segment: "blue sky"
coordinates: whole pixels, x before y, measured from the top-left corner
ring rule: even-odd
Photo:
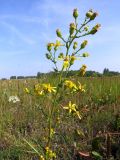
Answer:
[[[0,0],[0,77],[9,77],[12,75],[36,75],[37,71],[43,72],[47,72],[52,70],[52,66],[50,62],[45,58],[46,48],[46,44],[51,41],[55,42],[57,38],[55,32],[58,27],[66,36],[68,32],[68,27],[71,22],[73,22],[72,14],[73,8],[78,8],[81,22],[83,18],[85,13],[91,8],[94,10],[99,12],[99,18],[98,16],[93,24],[94,25],[97,23],[101,23],[101,28],[99,32],[95,35],[89,37],[89,43],[85,51],[90,52],[90,57],[84,60],[77,63],[72,69],[79,69],[82,64],[87,64],[89,70],[94,70],[102,72],[105,67],[109,68],[111,70],[120,71],[120,14],[120,1],[118,0],[68,0],[6,0]]]

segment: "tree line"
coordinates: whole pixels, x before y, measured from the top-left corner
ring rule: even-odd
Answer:
[[[89,70],[91,71],[86,71],[85,75],[83,76],[88,77],[96,77],[111,76],[109,77],[114,76],[120,76],[120,72],[112,71],[111,71],[107,68],[106,67],[103,71],[103,73],[100,73],[95,71]],[[32,79],[33,77],[33,79],[37,78],[41,78],[42,76],[46,75],[50,76],[48,75],[55,76],[58,74],[59,74],[59,73],[51,71],[52,72],[45,73],[37,72],[37,75],[35,76],[12,76],[8,79],[12,79],[10,80],[15,79]],[[67,74],[68,78],[70,76],[78,75],[79,77],[79,70],[72,70],[68,72]],[[6,80],[6,78],[2,78],[2,80]],[[66,72],[63,73],[66,75]]]

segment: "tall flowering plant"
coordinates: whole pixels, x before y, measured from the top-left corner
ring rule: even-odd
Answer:
[[[41,137],[42,145],[40,149],[36,149],[33,145],[26,140],[25,140],[29,145],[37,154],[40,158],[40,160],[48,160],[59,159],[60,157],[58,154],[58,149],[60,152],[60,147],[59,145],[62,134],[62,132],[63,128],[61,127],[64,123],[64,119],[68,118],[67,117],[71,118],[69,120],[71,121],[74,126],[75,119],[77,119],[77,121],[81,121],[83,115],[77,104],[68,98],[66,101],[64,99],[65,95],[69,95],[69,97],[74,96],[77,94],[81,94],[85,92],[85,88],[84,85],[79,82],[74,82],[73,80],[67,79],[67,75],[71,67],[75,64],[77,60],[88,57],[90,55],[86,52],[83,52],[83,50],[87,46],[88,42],[86,39],[81,43],[80,44],[77,40],[83,37],[85,37],[89,35],[93,35],[99,30],[100,26],[100,24],[96,24],[95,26],[90,29],[91,28],[87,25],[91,22],[98,16],[97,12],[90,10],[86,13],[85,18],[83,23],[79,26],[78,21],[79,14],[77,9],[74,9],[73,14],[74,21],[69,25],[69,34],[66,40],[64,37],[60,29],[57,29],[56,32],[57,37],[61,40],[56,40],[56,42],[51,42],[47,44],[47,49],[46,58],[54,64],[54,71],[57,72],[58,80],[56,85],[54,87],[53,85],[49,83],[37,84],[34,86],[34,90],[30,90],[27,88],[25,89],[26,93],[33,95],[35,95],[41,98],[46,99],[47,103],[45,103],[42,109],[43,115],[44,118],[40,120],[42,121],[46,121],[44,128],[40,128],[45,131],[43,137]],[[82,65],[79,71],[80,75],[84,76],[87,67],[86,65]],[[62,53],[60,49],[60,48],[64,48]],[[61,66],[60,68],[59,61],[61,62]],[[64,127],[66,127],[66,123]],[[66,136],[65,134],[64,137]]]

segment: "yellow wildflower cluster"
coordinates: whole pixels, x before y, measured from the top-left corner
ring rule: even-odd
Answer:
[[[82,65],[82,67],[80,69],[80,75],[84,76],[85,75],[87,66],[86,65]]]
[[[52,160],[52,159],[56,158],[56,153],[52,151],[49,147],[47,147],[45,148],[46,152],[46,157]]]
[[[64,83],[65,88],[67,89],[67,88],[71,90],[73,92],[77,91],[77,87],[75,83],[69,80],[66,80]]]
[[[80,120],[81,118],[81,116],[78,110],[77,111],[77,107],[76,104],[72,104],[70,100],[68,106],[63,107],[63,109],[65,109],[69,111],[69,114],[73,113],[77,115]]]
[[[82,85],[79,81],[77,86],[74,82],[73,82],[69,80],[65,80],[64,85],[66,90],[67,89],[71,89],[69,90],[73,93],[74,92],[79,92],[77,91],[84,92],[85,92],[85,89],[83,85]]]
[[[44,92],[41,86],[41,84],[36,84],[34,87],[34,92],[39,96],[45,95],[44,94]]]
[[[39,96],[46,95],[44,94],[51,93],[55,93],[56,91],[56,87],[52,87],[50,83],[45,83],[47,84],[36,84],[34,87],[34,93]],[[24,89],[27,94],[31,93],[30,92],[28,88],[26,88]]]

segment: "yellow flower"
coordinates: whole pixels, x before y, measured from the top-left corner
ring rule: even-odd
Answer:
[[[70,57],[70,65],[73,65],[75,60],[78,59],[73,55],[71,56]]]
[[[63,68],[65,69],[69,67],[69,61],[64,61],[63,64]]]
[[[86,71],[87,66],[86,65],[82,65],[82,67],[80,69],[80,75],[85,76],[83,75],[87,72]]]
[[[28,95],[30,92],[28,88],[25,88],[24,90]]]
[[[81,115],[80,114],[78,110],[77,112],[77,108],[76,104],[72,104],[71,101],[70,101],[68,106],[63,107],[63,109],[65,109],[69,111],[69,114],[73,113],[74,116],[74,114],[78,116],[79,119],[81,119]]]
[[[50,134],[50,138],[51,136],[52,138],[55,133],[54,129],[52,128],[51,127]]]
[[[83,92],[85,92],[84,86],[80,84],[82,83],[78,82],[79,83],[78,90],[78,91]]]
[[[52,87],[50,84],[50,83],[46,84],[43,84],[43,90],[48,93],[50,93],[54,92],[55,93],[56,92],[55,88],[56,90],[56,87]]]
[[[49,147],[47,147],[45,148],[46,152],[46,156],[51,159],[56,158],[56,153],[52,151]]]
[[[79,111],[77,111],[75,112],[79,119],[83,119],[82,118],[80,114]]]
[[[77,108],[76,104],[72,104],[71,101],[70,101],[68,106],[63,107],[63,109],[69,110],[69,113],[74,112],[76,112],[76,106]]]
[[[40,159],[41,160],[45,160],[43,156],[41,154]]]
[[[34,87],[34,89],[35,93],[39,96],[44,95],[44,92],[41,85],[40,84],[36,84]]]
[[[35,92],[36,91],[40,91],[41,89],[41,88],[40,84],[36,84],[34,87]]]
[[[64,60],[63,65],[64,70],[65,69],[69,67],[69,56],[65,56],[67,57],[64,57],[63,62]]]
[[[56,43],[53,45],[56,47],[64,46],[65,45],[61,44],[61,42],[57,40],[56,39]]]
[[[40,96],[44,95],[44,91],[42,90],[43,91],[39,91],[38,90],[37,95],[41,95]]]
[[[74,89],[77,90],[77,88],[76,84],[69,80],[66,80],[64,83],[65,87],[70,89]]]

